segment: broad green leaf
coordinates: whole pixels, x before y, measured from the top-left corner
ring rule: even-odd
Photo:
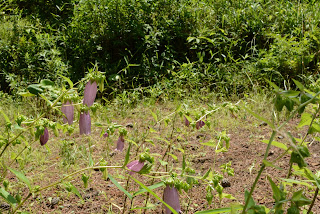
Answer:
[[[289,98],[293,98],[298,96],[300,93],[299,91],[287,90],[283,91],[282,90],[281,94]]]
[[[43,92],[43,89],[40,88],[38,84],[31,84],[33,85],[29,85],[27,88],[27,90],[31,93],[35,95],[38,95]]]
[[[191,117],[187,115],[184,115],[189,122],[191,123],[193,121]]]
[[[287,150],[288,149],[286,145],[280,142],[274,141],[272,141],[271,145],[275,146],[284,150]],[[262,140],[261,142],[268,144],[269,142],[269,140]]]
[[[17,201],[16,200],[11,194],[1,187],[0,188],[0,196],[6,200],[9,204],[13,205],[17,204]]]
[[[48,79],[44,79],[40,81],[40,84],[43,86],[53,86],[54,84],[54,82]]]
[[[108,176],[110,180],[114,185],[118,187],[118,189],[124,193],[125,194],[126,194],[129,199],[132,200],[133,196],[120,185],[109,173]]]
[[[249,113],[258,119],[266,123],[273,129],[275,129],[274,125],[269,121],[265,118],[257,114],[244,106],[242,107]]]
[[[271,87],[272,86],[275,90],[275,91],[279,91],[281,89],[279,87],[272,82],[267,79],[264,80],[269,83]]]
[[[302,127],[306,125],[310,125],[312,120],[312,115],[308,113],[304,113],[301,115],[301,119],[297,127]]]
[[[18,171],[14,169],[8,168],[12,173],[16,175],[19,180],[23,182],[28,186],[29,190],[31,190],[31,184],[27,177],[21,172]]]
[[[221,208],[209,210],[203,211],[199,211],[194,214],[215,214],[224,213],[231,212],[231,207],[226,207],[228,208]],[[235,206],[233,206],[232,209],[235,210],[242,210],[243,208],[243,206],[239,205]]]
[[[72,87],[73,89],[73,83],[69,78],[59,74],[58,75],[67,81],[71,89]]]
[[[160,182],[155,184],[147,187],[150,189],[151,190],[164,186],[165,186],[164,182]],[[134,193],[133,195],[134,197],[140,194],[147,192],[147,190],[145,189],[140,189],[140,190]]]
[[[162,200],[159,196],[146,186],[142,183],[133,177],[131,175],[130,177],[143,188],[147,191],[157,199],[170,209],[173,213],[174,214],[178,214],[173,208]]]
[[[303,84],[298,81],[294,79],[293,80],[294,82],[298,88],[302,91],[304,91],[304,87]]]
[[[279,188],[272,180],[268,175],[268,179],[270,183],[273,193],[273,198],[274,198],[276,202],[279,202],[280,201],[282,197],[281,196],[281,192]]]
[[[303,190],[299,190],[299,191],[293,193],[292,197],[292,201],[294,201],[297,206],[300,207],[306,205],[311,204],[312,201],[304,196],[303,194]]]

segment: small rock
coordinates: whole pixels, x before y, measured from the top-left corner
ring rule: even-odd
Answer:
[[[128,128],[133,128],[133,124],[131,123],[129,123],[125,126]]]
[[[204,137],[204,134],[200,134],[195,137],[198,139]]]
[[[285,137],[281,136],[278,136],[278,139],[283,139]]]
[[[53,206],[59,203],[60,199],[59,197],[54,197],[51,201],[51,206]]]
[[[260,126],[267,126],[267,123],[265,122],[263,122],[258,125]]]
[[[225,178],[221,180],[221,186],[225,188],[230,187],[231,187],[231,184],[228,179]]]
[[[1,203],[0,206],[0,210],[4,211],[5,210],[9,210],[10,209],[10,205],[6,203]]]
[[[268,156],[270,156],[274,155],[275,152],[274,151],[270,151],[268,154]]]

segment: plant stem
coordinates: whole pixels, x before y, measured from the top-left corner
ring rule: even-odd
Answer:
[[[28,197],[29,199],[32,195],[31,191],[26,198],[13,210],[12,214],[13,214],[25,203],[28,199]]]
[[[247,207],[253,192],[260,177],[262,173],[266,166],[262,163],[261,167],[252,186],[246,201],[244,206],[242,214],[244,214],[246,213],[246,209]],[[273,131],[271,137],[270,137],[268,145],[265,152],[264,159],[265,161],[267,157],[273,140],[276,134],[276,131]]]
[[[125,193],[124,195],[123,210],[122,214],[126,213],[125,212],[126,204],[127,197]],[[130,180],[130,176],[128,174],[128,176],[125,189],[127,192],[129,184]]]
[[[308,210],[307,214],[310,214],[313,207],[318,194],[319,190],[318,186],[317,188],[314,195],[312,202]]]

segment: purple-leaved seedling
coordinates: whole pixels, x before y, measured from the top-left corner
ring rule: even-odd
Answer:
[[[40,143],[42,147],[44,145],[48,142],[49,138],[49,133],[47,127],[45,127],[45,128],[42,135],[40,137]]]
[[[88,106],[88,107],[92,106],[96,97],[97,91],[97,82],[93,80],[89,80],[85,87],[84,94],[83,104]]]
[[[128,135],[127,134],[127,130],[122,128],[120,128],[119,133],[119,139],[118,137],[116,151],[123,151],[124,147],[124,141],[125,143],[124,136]]]
[[[142,162],[139,160],[135,160],[127,164],[127,168],[132,171],[129,172],[130,175],[132,175],[135,173],[133,172],[139,172],[144,166],[144,161]]]
[[[163,197],[164,202],[171,206],[173,209],[179,213],[181,212],[181,208],[179,199],[179,195],[178,191],[175,187],[174,185],[166,184],[166,186],[164,190]],[[168,214],[172,214],[172,211],[167,207],[165,207],[165,213]]]
[[[197,121],[196,125],[196,129],[198,129],[202,128],[205,124],[205,122],[201,120],[199,121]]]
[[[67,124],[71,125],[73,124],[74,114],[74,107],[72,101],[67,100],[63,105],[62,103],[61,112],[64,113],[63,120],[64,123],[69,123]]]
[[[80,130],[80,134],[84,134],[88,135],[91,134],[91,119],[90,114],[89,112],[85,113],[87,112],[82,112],[80,113],[79,126]]]

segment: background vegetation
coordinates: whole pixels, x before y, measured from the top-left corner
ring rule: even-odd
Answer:
[[[57,74],[62,74],[74,81],[80,80],[93,64],[98,64],[101,71],[106,72],[108,85],[106,92],[109,96],[111,92],[122,93],[123,89],[132,89],[144,87],[173,88],[184,88],[180,96],[195,88],[218,92],[223,96],[242,93],[256,86],[265,86],[264,77],[282,86],[284,81],[289,87],[291,77],[306,83],[314,83],[318,76],[320,53],[320,14],[318,1],[235,0],[200,1],[190,0],[142,0],[138,1],[126,0],[57,0],[53,1],[35,0],[3,0],[1,4],[0,41],[0,90],[11,93],[19,90],[19,88],[44,78],[55,80],[60,78]]]

